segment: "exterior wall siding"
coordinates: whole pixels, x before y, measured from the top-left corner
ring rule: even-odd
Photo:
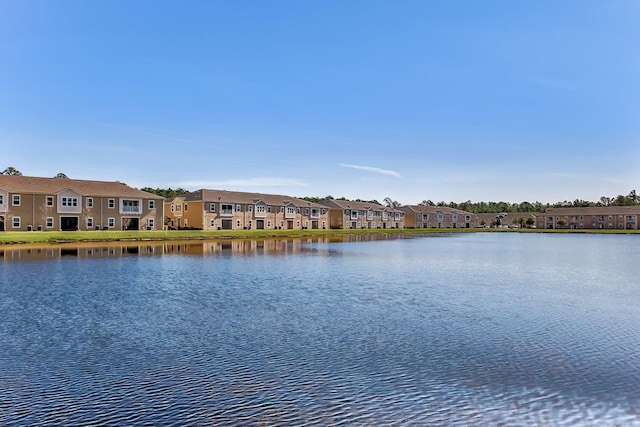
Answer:
[[[536,225],[538,228],[551,229],[599,229],[622,230],[637,230],[640,219],[640,208],[616,207],[610,207],[606,208],[576,208],[566,208],[565,212],[561,208],[551,209],[544,213],[538,214],[536,218]]]
[[[61,231],[64,218],[72,218],[78,224],[74,229],[84,231],[102,229],[122,229],[123,224],[127,224],[127,219],[133,219],[138,225],[134,229],[162,229],[163,221],[163,205],[161,199],[140,199],[139,213],[121,213],[119,208],[121,199],[129,200],[133,198],[85,196],[65,192],[63,196],[59,194],[27,194],[9,193],[9,205],[7,211],[1,214],[5,217],[5,231]],[[78,197],[75,206],[61,206],[61,197]],[[14,195],[20,195],[20,205],[16,206],[11,203]],[[149,208],[149,200],[153,200],[154,208]],[[19,217],[19,227],[14,227],[15,221]],[[109,218],[112,218],[113,227],[109,227]],[[109,207],[109,200],[113,200],[113,208]],[[87,203],[88,198],[92,203]]]

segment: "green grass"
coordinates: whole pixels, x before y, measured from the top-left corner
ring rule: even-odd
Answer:
[[[369,229],[347,230],[232,230],[210,231],[196,230],[162,231],[73,231],[69,232],[43,231],[19,232],[0,232],[0,244],[39,244],[71,242],[125,241],[142,240],[196,240],[242,238],[252,238],[257,239],[314,236],[328,236],[374,234],[436,233],[492,232],[557,233],[577,234],[586,233],[611,234],[640,234],[640,230],[567,230],[519,229],[492,229],[488,228],[480,229]]]

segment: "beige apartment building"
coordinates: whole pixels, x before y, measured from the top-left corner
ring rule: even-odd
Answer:
[[[478,224],[478,218],[476,214],[471,213],[457,209],[447,207],[414,205],[400,207],[405,213],[405,226],[408,228],[475,228]]]
[[[327,229],[329,220],[328,208],[319,204],[296,198],[292,196],[205,189],[201,189],[191,193],[179,196],[166,200],[165,207],[169,227],[175,229],[232,230],[273,229]]]
[[[404,228],[404,214],[403,210],[390,208],[376,203],[335,199],[326,199],[320,203],[329,209],[330,221],[330,228],[335,229],[395,229]]]
[[[640,220],[640,206],[609,206],[607,207],[581,207],[551,208],[537,215],[536,224],[538,228],[551,229],[603,229],[634,230],[638,229],[638,224]]]
[[[91,181],[62,178],[51,178],[5,175],[0,175],[0,231],[46,231],[101,230],[150,230],[163,228],[163,198],[116,182]]]

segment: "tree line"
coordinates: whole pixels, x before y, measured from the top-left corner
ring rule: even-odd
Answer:
[[[433,206],[453,208],[473,213],[494,213],[545,212],[548,208],[579,207],[620,206],[640,206],[640,197],[636,190],[631,190],[627,195],[603,196],[597,201],[589,201],[578,199],[571,201],[567,200],[550,204],[537,201],[533,202],[524,201],[520,203],[498,202],[473,202],[469,200],[462,202],[446,202],[442,201],[435,203],[431,200],[424,200],[418,204],[424,206]],[[185,188],[157,188],[145,187],[140,190],[166,198],[189,193]],[[367,200],[357,199],[352,201],[381,204],[394,209],[403,205],[387,196],[382,203],[375,200]],[[345,197],[335,198],[330,195],[323,197],[306,196],[301,199],[317,203],[326,200],[349,200]],[[13,167],[7,167],[1,174],[6,175],[22,176],[21,172]],[[69,178],[63,173],[59,173],[53,178]]]
[[[618,195],[613,197],[603,196],[597,201],[590,201],[579,199],[572,201],[565,201],[553,203],[542,203],[538,201],[532,202],[525,201],[518,203],[484,201],[476,202],[469,200],[462,202],[449,202],[441,201],[436,203],[431,200],[424,200],[417,205],[422,206],[430,206],[445,207],[462,210],[472,213],[507,213],[544,212],[550,208],[620,206],[640,206],[640,198],[636,190],[632,190],[626,195]],[[324,197],[300,197],[305,200],[318,203],[328,199],[343,200],[349,200],[344,197],[336,198],[330,196]],[[388,207],[395,208],[402,206],[401,203],[387,196],[382,204]],[[376,200],[368,201],[357,199],[353,201],[381,204]]]

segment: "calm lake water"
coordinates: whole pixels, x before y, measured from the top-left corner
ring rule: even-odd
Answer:
[[[445,425],[449,426],[478,425],[640,425],[640,236],[494,233],[467,233],[348,241],[324,239],[141,244],[20,249],[13,247],[0,248],[0,425],[151,425],[155,426],[252,425]]]

